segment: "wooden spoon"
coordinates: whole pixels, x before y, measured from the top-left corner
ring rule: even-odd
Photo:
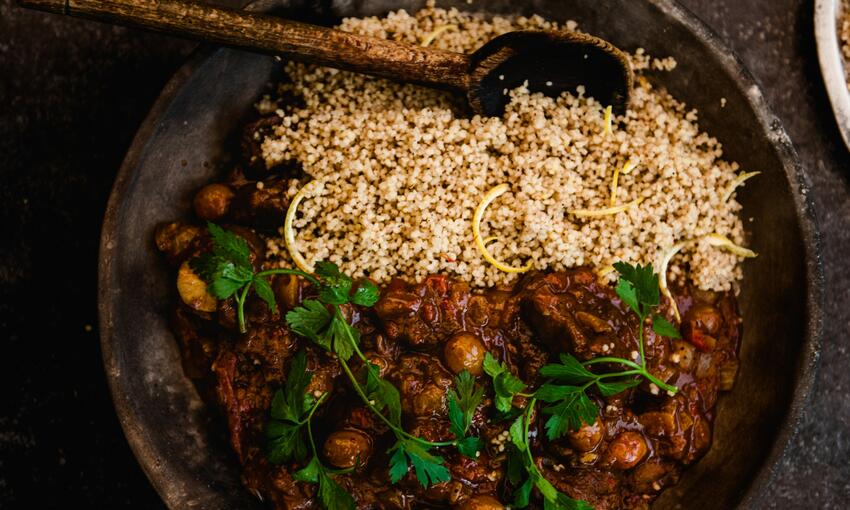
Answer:
[[[631,67],[626,55],[607,41],[581,33],[545,31],[516,31],[496,37],[469,55],[359,35],[265,15],[215,7],[177,0],[19,0],[27,7],[149,29],[286,57],[302,61],[396,80],[449,89],[465,93],[474,112],[489,116],[500,116],[509,100],[508,91],[527,82],[530,90],[556,96],[563,91],[574,91],[577,85],[585,85],[587,94],[620,113],[625,110],[633,83]]]

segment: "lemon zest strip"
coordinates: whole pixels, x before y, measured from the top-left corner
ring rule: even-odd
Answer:
[[[758,256],[756,252],[738,245],[733,242],[727,237],[717,233],[713,233],[705,236],[704,239],[712,246],[727,250],[736,255],[746,258],[754,258]]]
[[[608,135],[612,134],[612,105],[608,105],[604,111],[604,135]]]
[[[637,162],[631,157],[622,167],[623,168],[615,167],[614,173],[610,189],[611,194],[609,203],[612,208],[615,204],[616,198],[616,194],[618,187],[618,181],[620,173],[627,175],[637,166]]]
[[[301,270],[308,273],[313,273],[313,266],[307,262],[297,249],[295,243],[295,233],[293,229],[293,223],[299,203],[305,198],[307,193],[312,191],[320,186],[321,182],[314,180],[306,184],[297,192],[289,206],[286,213],[284,225],[284,239],[286,248],[295,264]]]
[[[439,35],[448,30],[452,29],[456,29],[459,27],[454,24],[449,24],[443,25],[437,27],[423,38],[419,46],[425,47],[429,46]]]
[[[667,273],[669,263],[673,257],[675,255],[685,247],[695,242],[692,240],[687,240],[675,244],[670,250],[665,253],[659,268],[659,287],[661,292],[670,302],[677,322],[681,322],[681,316],[676,302],[669,290],[667,282]]]
[[[732,195],[735,192],[736,188],[744,184],[745,181],[762,173],[759,171],[753,171],[755,172],[742,173],[737,176],[730,184],[722,199],[723,202],[726,202]]]
[[[486,243],[494,239],[494,237],[489,237],[486,242],[482,240],[480,230],[480,224],[485,211],[491,202],[506,192],[509,188],[508,184],[502,184],[493,188],[487,192],[475,210],[472,222],[474,241],[478,250],[485,260],[500,270],[509,273],[522,273],[528,271],[533,266],[530,260],[525,266],[519,267],[515,267],[509,266],[495,259],[489,252],[486,247]]]
[[[596,210],[580,209],[567,211],[577,217],[598,217],[617,214],[625,211],[641,203],[645,199],[642,197],[627,203],[611,207]]]

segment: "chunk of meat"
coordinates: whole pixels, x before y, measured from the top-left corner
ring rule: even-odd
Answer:
[[[552,352],[568,352],[580,359],[589,359],[597,355],[626,355],[638,345],[634,333],[636,325],[633,315],[619,308],[606,294],[592,271],[581,269],[556,273],[542,274],[533,274],[522,281],[516,296],[532,329],[549,347]]]
[[[453,334],[464,329],[463,327],[466,305],[471,295],[468,285],[442,276],[428,276],[421,284],[407,285],[402,282],[391,286],[384,292],[374,308],[378,318],[382,321],[387,335],[390,339],[403,341],[416,347],[432,345],[444,342]]]
[[[202,231],[199,227],[179,222],[169,222],[158,225],[155,230],[155,243],[159,251],[163,253],[171,264],[178,265],[184,261],[194,251],[198,249],[198,241],[201,237]]]
[[[283,226],[286,213],[290,203],[290,199],[287,195],[289,184],[283,179],[274,177],[255,183],[246,184],[237,190],[232,200],[230,209],[233,220],[238,223],[260,228],[275,228]]]
[[[430,356],[422,354],[406,354],[399,358],[396,368],[389,373],[388,377],[398,388],[401,396],[402,410],[416,416],[446,416],[445,395],[452,382],[451,374]]]

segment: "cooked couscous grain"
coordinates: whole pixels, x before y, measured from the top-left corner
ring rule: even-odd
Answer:
[[[294,223],[298,249],[308,261],[330,259],[347,273],[384,282],[395,276],[419,278],[433,272],[456,275],[478,286],[505,284],[518,277],[490,266],[476,249],[471,221],[477,205],[489,189],[506,182],[511,190],[490,205],[481,226],[483,238],[496,237],[487,247],[495,257],[515,267],[531,261],[535,269],[555,269],[587,265],[603,268],[618,260],[659,264],[664,252],[678,242],[718,232],[741,245],[743,234],[738,201],[720,199],[739,169],[736,163],[724,161],[720,144],[697,127],[697,113],[644,79],[638,79],[627,114],[615,118],[611,134],[604,133],[603,106],[581,90],[555,98],[529,93],[525,87],[507,91],[511,99],[503,118],[469,117],[458,98],[445,92],[300,63],[287,63],[284,68],[291,80],[281,86],[282,92],[300,97],[304,102],[281,106],[282,123],[262,143],[267,166],[297,160],[309,178],[290,181],[290,197],[311,179],[321,181],[318,191],[307,196]],[[342,30],[419,44],[437,29],[451,24],[458,29],[442,30],[429,43],[432,48],[469,52],[496,35],[515,29],[577,29],[574,22],[559,25],[539,17],[487,18],[429,6],[413,16],[399,10],[384,18],[344,19]],[[670,280],[681,277],[690,266],[689,277],[702,289],[727,290],[741,276],[738,257],[699,241],[681,252],[670,265]],[[620,176],[613,202],[619,204],[644,199],[624,212],[606,217],[578,218],[567,211],[609,207],[613,172],[632,159],[638,164],[632,172]],[[673,69],[675,60],[652,60],[640,49],[634,57],[635,69]],[[268,255],[283,265],[291,265],[282,237],[268,241]],[[272,108],[266,97],[260,108]]]

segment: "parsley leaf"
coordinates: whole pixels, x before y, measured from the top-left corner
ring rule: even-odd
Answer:
[[[560,353],[560,364],[548,364],[540,368],[540,373],[545,377],[551,378],[567,384],[581,384],[596,379],[596,375],[591,372],[574,357],[565,353]]]
[[[373,306],[379,300],[379,291],[377,287],[373,282],[364,279],[359,281],[351,298],[351,302],[357,305],[369,307]]]
[[[331,478],[325,470],[318,471],[319,497],[325,510],[356,510],[356,504],[352,496],[348,493]]]
[[[213,253],[225,259],[231,260],[237,265],[245,267],[250,266],[250,251],[246,241],[241,237],[230,231],[225,230],[211,222],[207,222],[207,228],[213,241]]]
[[[594,423],[598,416],[598,409],[595,403],[591,401],[581,387],[566,387],[562,388],[571,388],[575,390],[565,393],[562,399],[554,405],[543,408],[542,413],[550,416],[545,424],[548,440],[554,440],[562,436],[569,430],[578,430],[583,423],[590,424]]]
[[[609,382],[600,379],[596,381],[596,385],[600,392],[604,396],[610,396],[618,394],[628,389],[640,385],[641,379],[634,379],[619,381],[613,381]]]
[[[266,431],[266,436],[268,440],[267,451],[267,457],[270,462],[274,464],[279,464],[292,459],[303,459],[307,453],[303,438],[302,425],[289,422],[279,421],[272,421],[267,424]]]
[[[253,280],[254,289],[258,296],[265,301],[270,310],[273,311],[276,309],[276,301],[274,293],[268,281],[263,276],[256,276]]]
[[[319,300],[324,303],[338,305],[349,303],[349,296],[353,283],[352,279],[341,272],[336,264],[328,261],[320,261],[315,264],[315,272],[322,280],[322,284],[319,291]]]
[[[276,391],[272,401],[270,413],[272,418],[266,427],[266,436],[268,440],[267,457],[271,463],[282,463],[294,458],[299,460],[304,458],[307,453],[303,437],[303,417],[307,411],[305,404],[306,389],[312,378],[312,374],[306,370],[307,366],[305,351],[299,351],[294,357],[290,365],[284,388]]]
[[[401,404],[399,391],[394,385],[380,376],[380,370],[378,366],[370,363],[367,369],[366,392],[369,399],[375,402],[374,407],[380,411],[387,409],[390,421],[397,426],[401,426]]]
[[[470,436],[458,440],[456,443],[456,447],[459,452],[466,457],[474,459],[477,458],[478,454],[484,447],[484,442],[478,437]]]
[[[483,366],[485,372],[492,378],[494,390],[496,397],[495,402],[495,406],[498,411],[505,413],[511,409],[514,396],[526,388],[525,383],[511,373],[505,364],[497,360],[487,351]]]
[[[473,377],[469,371],[465,370],[456,376],[454,381],[456,389],[449,389],[448,396],[449,417],[453,434],[458,438],[464,437],[472,421],[475,411],[482,401],[484,392],[484,388],[476,385]]]
[[[286,321],[293,332],[300,335],[308,338],[327,350],[331,350],[331,344],[320,337],[320,332],[327,328],[331,320],[331,314],[323,304],[315,300],[305,300],[300,307],[297,307],[286,314]]]
[[[627,301],[620,293],[620,287],[630,287],[633,289],[637,302],[645,307],[653,307],[659,305],[660,301],[660,292],[658,282],[658,275],[655,273],[651,264],[644,266],[639,264],[635,266],[622,262],[616,262],[614,267],[620,275],[620,281],[626,284],[618,284],[617,291],[621,298]],[[639,315],[646,316],[645,312],[634,310]]]
[[[293,473],[292,478],[297,481],[313,483],[318,483],[319,473],[323,468],[317,456],[313,456],[308,464],[303,468]]]
[[[657,314],[654,314],[652,323],[653,331],[659,335],[671,338],[682,338],[677,328],[663,317]]]
[[[450,473],[443,463],[443,458],[429,453],[428,448],[420,443],[409,439],[399,439],[389,451],[393,452],[390,462],[390,473],[392,482],[396,483],[404,477],[409,468],[408,460],[413,466],[418,481],[425,489],[429,486],[447,481],[451,479]]]

